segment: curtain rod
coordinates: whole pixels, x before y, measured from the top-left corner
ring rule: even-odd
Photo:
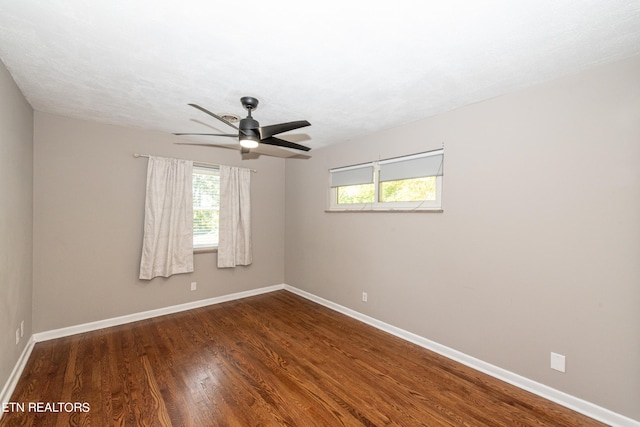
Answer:
[[[199,166],[218,167],[222,166],[220,164],[216,164],[204,162],[200,162],[194,161],[194,165]],[[146,154],[133,153],[133,157],[137,158],[142,157],[148,158],[152,155]],[[248,169],[252,172],[255,173],[258,171],[255,169]]]

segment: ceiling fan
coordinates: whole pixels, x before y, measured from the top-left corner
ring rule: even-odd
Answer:
[[[251,149],[259,146],[259,144],[265,144],[305,151],[309,151],[311,149],[305,146],[281,139],[274,136],[278,134],[303,127],[310,126],[309,122],[305,120],[288,122],[266,126],[260,126],[258,121],[252,118],[252,111],[256,109],[259,102],[257,98],[246,96],[240,99],[243,106],[248,112],[248,116],[239,121],[239,127],[224,118],[196,104],[187,104],[213,117],[231,127],[237,130],[237,133],[229,134],[193,133],[173,133],[179,136],[188,135],[211,136],[230,137],[237,138],[240,144],[242,154],[249,153]]]

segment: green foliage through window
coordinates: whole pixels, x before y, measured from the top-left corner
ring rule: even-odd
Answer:
[[[418,178],[390,181],[380,183],[379,196],[379,202],[384,203],[429,201],[436,200],[436,177],[421,177]],[[370,184],[362,184],[337,187],[337,192],[338,204],[360,204],[375,203],[374,183]]]
[[[427,200],[436,200],[436,176],[432,177],[425,177],[409,179],[390,181],[380,183],[380,194],[379,196],[380,202],[409,202]]]
[[[198,248],[207,247],[215,247],[218,243],[219,215],[219,176],[216,170],[200,168],[194,168],[193,177],[193,225],[194,247]]]
[[[337,187],[338,203],[341,204],[353,204],[374,203],[374,183],[369,184],[362,184]]]

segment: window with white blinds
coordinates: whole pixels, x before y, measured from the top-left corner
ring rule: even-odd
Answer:
[[[337,211],[350,210],[441,210],[442,183],[444,156],[444,151],[441,149],[407,156],[332,169],[329,171],[330,177],[330,198],[329,209]]]
[[[218,247],[218,235],[220,190],[219,171],[217,168],[194,166],[193,169],[193,242],[194,250],[212,249]]]

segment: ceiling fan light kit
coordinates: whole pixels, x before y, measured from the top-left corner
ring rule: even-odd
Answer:
[[[248,113],[247,117],[240,120],[238,126],[226,118],[234,116],[229,114],[218,115],[196,104],[187,104],[201,111],[237,130],[236,134],[216,134],[194,133],[174,133],[174,135],[191,135],[210,136],[233,137],[238,139],[242,153],[248,153],[251,149],[256,148],[261,144],[271,145],[305,151],[310,151],[309,147],[304,146],[275,137],[275,135],[303,127],[310,126],[309,122],[305,120],[282,123],[261,127],[258,121],[252,118],[252,110],[256,109],[259,103],[258,99],[253,97],[245,96],[240,99],[241,103]]]
[[[259,146],[259,138],[252,136],[241,135],[239,141],[241,146],[249,149],[256,148]]]

